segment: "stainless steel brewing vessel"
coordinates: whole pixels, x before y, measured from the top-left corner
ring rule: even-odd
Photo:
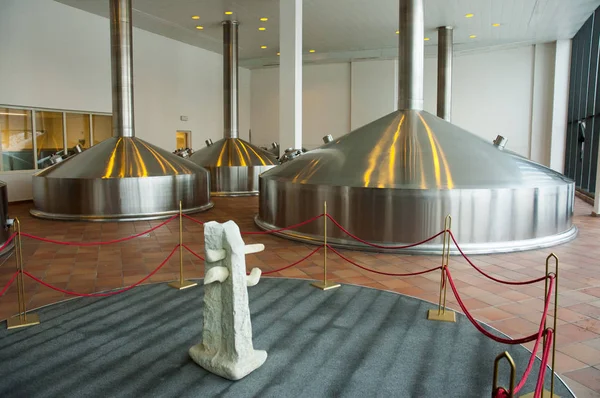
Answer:
[[[572,223],[575,185],[573,181],[552,170],[492,144],[423,110],[423,0],[399,0],[399,110],[262,174],[260,178],[259,212],[254,221],[264,230],[273,230],[299,223],[322,213],[326,201],[329,214],[351,233],[366,241],[383,245],[396,246],[420,242],[443,230],[446,215],[452,216],[452,230],[463,250],[468,253],[506,252],[544,247],[566,242],[576,236],[577,229]],[[323,240],[323,219],[290,231],[279,232],[280,236],[320,244]],[[361,249],[378,250],[352,239],[329,222],[328,242],[339,246]],[[441,237],[417,247],[401,250],[416,253],[432,253],[442,251]]]
[[[223,74],[224,96],[224,138],[197,151],[190,157],[191,161],[209,170],[210,174],[212,196],[239,196],[258,195],[258,178],[261,173],[273,167],[278,163],[275,155],[239,138],[238,105],[238,21],[223,21]]]
[[[180,201],[184,212],[189,213],[211,208],[208,171],[198,165],[135,137],[133,88],[131,0],[110,0],[111,59],[112,63],[113,137],[102,142],[81,153],[39,172],[33,176],[33,188],[34,208],[30,211],[33,216],[53,219],[103,221],[109,220],[152,219],[166,217],[178,212]]]

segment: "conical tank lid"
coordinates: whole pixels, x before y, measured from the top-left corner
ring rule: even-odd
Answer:
[[[572,183],[569,179],[551,169],[499,148],[475,135],[427,112],[419,110],[398,110],[278,167],[264,173],[261,177],[267,180],[284,180],[300,184],[306,184],[374,188],[417,189],[470,189],[552,185]]]
[[[229,167],[244,166],[248,167],[253,166],[273,166],[278,164],[277,160],[274,154],[257,147],[244,140],[237,138],[224,138],[196,152],[190,156],[189,160],[202,167]]]

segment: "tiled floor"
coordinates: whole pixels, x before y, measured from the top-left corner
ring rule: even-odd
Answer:
[[[505,279],[520,280],[542,275],[546,256],[553,250],[560,259],[559,303],[556,369],[580,397],[600,397],[600,218],[590,217],[591,207],[577,199],[575,221],[581,232],[575,241],[552,249],[500,255],[472,256],[474,262],[489,273]],[[146,236],[114,245],[85,247],[61,246],[24,239],[23,252],[26,270],[52,285],[79,292],[92,292],[127,286],[145,277],[162,261],[178,242],[178,224],[176,220]],[[536,331],[542,310],[543,285],[515,286],[502,286],[483,278],[459,257],[452,257],[449,265],[460,292],[468,307],[476,317],[513,337],[519,337]],[[161,222],[101,223],[57,222],[34,219],[28,213],[31,203],[9,205],[10,216],[20,218],[23,231],[47,238],[70,241],[104,241],[127,236],[146,230]],[[328,279],[344,283],[350,283],[390,290],[437,302],[439,285],[439,273],[403,278],[383,276],[358,269],[328,253]],[[276,269],[300,259],[315,247],[265,235],[245,235],[246,243],[265,243],[267,251],[247,256],[248,267],[258,266],[265,271]],[[387,272],[404,272],[433,267],[440,264],[440,256],[418,256],[342,251],[346,256],[363,265]],[[257,230],[252,220],[257,208],[257,198],[215,198],[215,209],[194,216],[201,220],[236,221],[243,231]],[[322,275],[323,254],[321,250],[307,261],[274,275],[279,276],[320,279]],[[62,300],[65,296],[27,279],[26,288],[29,309]],[[184,243],[199,253],[203,252],[202,226],[184,219]],[[13,315],[17,309],[17,289],[13,286],[0,300],[0,320]],[[169,281],[178,278],[179,261],[176,254],[149,282]],[[184,271],[187,278],[198,278],[203,276],[203,263],[192,256],[184,254]],[[0,268],[0,287],[5,285],[15,270],[14,257],[9,257]],[[450,291],[447,299],[453,309],[458,306]]]

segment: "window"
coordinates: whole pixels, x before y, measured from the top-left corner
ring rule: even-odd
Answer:
[[[83,148],[89,148],[91,144],[90,135],[90,114],[66,113],[67,148],[67,150],[79,145]]]
[[[111,137],[112,137],[112,116],[100,115],[92,115],[93,125],[93,144],[95,145]]]
[[[102,141],[112,136],[112,116],[104,114],[93,114],[89,112],[69,111],[27,108],[0,104],[0,171],[25,170],[41,169],[50,165],[49,158],[56,153],[63,155],[65,150],[70,152],[77,144],[85,149]]]
[[[176,134],[176,149],[187,148],[191,148],[191,132],[189,131],[177,131]]]
[[[0,131],[1,137],[0,152],[2,155],[0,166],[0,170],[4,171],[13,170],[23,170],[34,169],[34,161],[32,131],[32,124],[31,111],[27,110],[15,109],[0,107]]]

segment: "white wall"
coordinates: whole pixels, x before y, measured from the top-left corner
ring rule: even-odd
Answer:
[[[551,126],[552,108],[551,104],[552,88],[544,85],[554,79],[553,43],[541,46],[537,68],[540,73],[536,93],[541,99],[536,101],[534,110],[534,71],[536,55],[534,46],[529,46],[455,56],[453,75],[453,101],[452,122],[461,127],[491,142],[499,133],[508,139],[508,148],[525,156],[530,157],[534,139],[535,160],[548,163],[549,144],[547,137]],[[329,98],[330,103],[342,104],[346,102],[346,92],[350,91],[351,105],[350,110],[328,106],[317,114],[304,113],[304,129],[305,144],[321,143],[315,138],[328,129],[319,124],[332,120],[345,120],[350,112],[351,127],[354,129],[394,110],[397,103],[396,62],[392,60],[351,62],[351,78],[346,83],[349,89],[342,88],[343,78],[335,79],[336,88],[332,89],[333,82],[322,89],[322,95]],[[252,70],[251,122],[254,142],[269,142],[277,139],[277,134],[278,68]],[[437,68],[437,58],[426,58],[424,72],[424,108],[429,112],[436,114]],[[315,65],[304,65],[304,79],[318,80],[316,74],[321,72]],[[348,63],[321,65],[328,68],[326,72],[341,71],[348,67]],[[319,97],[319,87],[312,86],[310,97]],[[324,81],[335,76],[322,75],[320,80]],[[309,94],[309,87],[305,82],[304,95]],[[531,117],[535,109],[535,118]],[[341,127],[335,131],[344,131]]]
[[[49,0],[2,0],[0,7],[0,104],[112,113],[109,23],[107,19]],[[176,143],[175,132],[179,129],[192,131],[192,142],[195,149],[204,146],[204,139],[211,138],[215,141],[223,136],[222,103],[222,59],[220,55],[135,28],[134,33],[134,85],[136,136],[168,150],[174,150]],[[242,138],[247,138],[250,125],[250,70],[240,69],[240,130]],[[9,185],[9,201],[24,197],[21,193],[14,195],[14,186]],[[182,115],[188,116],[188,122],[179,121]],[[1,173],[0,179],[7,179]]]
[[[339,64],[305,65],[303,71],[303,146],[309,149],[322,145],[322,137],[328,134],[339,136],[350,132],[350,63],[340,63]],[[279,68],[252,69],[251,88],[251,119],[253,143],[265,146],[271,142],[279,142]]]
[[[571,53],[571,40],[560,40],[556,42],[556,50],[554,84],[553,106],[552,113],[553,117],[552,124],[552,132],[551,137],[552,141],[550,155],[550,167],[556,171],[563,173],[564,169],[567,129],[568,110],[570,75]]]

